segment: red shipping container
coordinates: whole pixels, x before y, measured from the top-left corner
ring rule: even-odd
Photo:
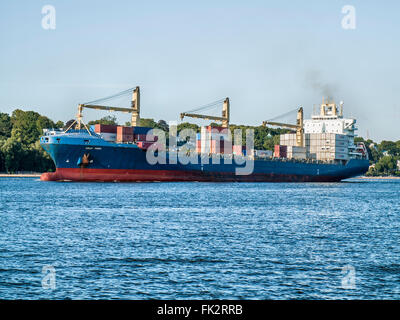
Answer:
[[[119,126],[117,128],[117,135],[119,134],[132,135],[133,137],[133,127]]]
[[[213,132],[218,133],[216,132],[220,133],[218,132],[224,133],[226,131],[227,133],[229,129],[222,127],[217,126],[211,127],[213,126],[207,126],[206,128],[207,132]]]
[[[232,147],[230,143],[225,141],[226,140],[223,139],[219,140],[211,140],[211,153],[225,153],[225,147],[227,152],[228,153],[232,153]]]
[[[117,142],[132,142],[134,141],[133,128],[133,127],[118,126],[117,129]]]
[[[135,134],[134,136],[135,140],[140,141],[145,141],[146,139],[146,137],[145,139],[146,135],[140,134]]]
[[[154,144],[154,142],[138,141],[136,143],[139,148],[146,150],[152,145]],[[157,144],[158,150],[162,150],[163,149],[159,144],[158,146]]]
[[[274,148],[274,157],[281,158],[286,158],[287,156],[287,146],[281,145],[275,145]]]
[[[158,140],[158,137],[153,135],[146,135],[146,141],[153,142]]]
[[[133,136],[134,135],[117,135],[117,142],[132,142],[134,141]]]
[[[135,140],[138,141],[144,141],[153,142],[158,140],[158,137],[157,137],[153,135],[139,134],[135,134],[134,137]]]
[[[233,153],[236,155],[243,155],[243,149],[245,149],[245,146],[237,145],[233,145],[232,150],[233,148]]]
[[[196,143],[196,151],[197,153],[201,153],[201,140],[197,140]]]
[[[95,130],[93,130],[97,133],[117,133],[117,125],[109,125],[99,124],[95,124]]]

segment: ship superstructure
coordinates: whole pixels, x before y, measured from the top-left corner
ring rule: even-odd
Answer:
[[[312,115],[311,119],[302,120],[304,124],[303,143],[300,147],[298,144],[298,137],[294,134],[285,134],[280,136],[280,145],[287,146],[289,150],[301,150],[305,158],[310,159],[333,161],[346,161],[350,159],[361,159],[367,157],[366,149],[363,143],[354,144],[354,139],[356,135],[356,119],[348,118],[343,118],[343,101],[338,107],[334,101],[323,101],[319,109],[319,114]]]

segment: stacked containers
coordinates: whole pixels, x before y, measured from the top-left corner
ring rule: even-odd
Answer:
[[[306,147],[292,146],[287,146],[287,158],[302,159],[304,159],[308,158],[305,156],[307,155],[306,151]]]
[[[229,154],[232,154],[232,145],[230,140],[218,139],[220,140],[214,139],[212,140],[211,141],[211,153],[219,153],[224,154],[226,150],[227,152],[225,153]]]
[[[284,134],[280,135],[280,145],[293,146],[297,146],[296,134]]]
[[[196,151],[197,153],[201,153],[201,135],[202,134],[198,133],[196,135]]]
[[[153,135],[149,135],[148,132],[153,129],[150,127],[142,127],[134,126],[136,127],[132,127],[133,131],[133,137],[134,141],[139,148],[146,150],[155,142],[158,140],[158,137]],[[159,151],[160,150],[160,146],[158,146]]]
[[[109,125],[99,124],[95,124],[93,127],[95,132],[101,135],[102,138],[106,141],[111,142],[115,142],[117,138],[117,125]]]
[[[257,157],[263,157],[261,158],[271,157],[273,156],[273,152],[269,150],[254,150],[254,155]]]
[[[133,128],[134,127],[118,126],[117,129],[117,142],[121,143],[125,143],[132,142],[134,141]]]
[[[274,157],[279,158],[286,158],[287,156],[287,146],[285,145],[275,145],[274,148]]]
[[[308,153],[310,158],[320,160],[349,160],[348,143],[348,138],[346,135],[331,133],[311,133],[305,135],[305,140]]]
[[[246,146],[238,145],[233,145],[232,148],[232,152],[234,155],[245,156],[246,156],[247,152]]]
[[[221,127],[213,127],[210,126],[201,128],[201,133],[196,135],[196,148],[197,152],[204,153],[225,153],[225,149],[229,155],[232,151],[231,141],[229,139],[229,129]]]
[[[304,135],[305,155],[303,147],[297,147],[296,134],[284,134],[280,136],[280,145],[288,146],[287,155],[288,158],[308,159],[325,160],[348,160],[349,158],[348,145],[349,143],[347,135],[332,133],[308,133]]]
[[[149,127],[144,127],[134,126],[136,127],[131,127],[133,128],[134,140],[137,141],[155,141],[154,136],[151,136],[147,137],[147,133],[153,128]]]
[[[136,141],[137,146],[142,149],[146,150],[152,145],[153,145],[154,142],[146,141]],[[160,148],[157,149],[160,150]]]
[[[232,150],[233,148],[233,154],[238,155],[243,155],[243,146],[239,145],[233,145]]]

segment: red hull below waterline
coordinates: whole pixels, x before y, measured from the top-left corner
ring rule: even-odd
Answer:
[[[55,173],[43,173],[40,179],[44,181],[88,181],[92,182],[96,181],[101,182],[156,182],[160,181],[167,182],[195,181],[214,182],[337,182],[343,179],[342,177],[332,176],[283,175],[271,173],[267,174],[236,175],[233,173],[229,173],[217,172],[219,173],[192,171],[160,170],[146,170],[106,169],[73,168],[57,168]]]

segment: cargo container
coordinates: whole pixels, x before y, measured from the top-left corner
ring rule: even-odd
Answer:
[[[100,136],[106,141],[111,142],[115,142],[117,138],[117,134],[115,133],[108,133],[102,132],[104,133],[100,133]]]
[[[275,145],[274,150],[274,157],[279,158],[286,158],[287,156],[287,146],[285,145]]]
[[[273,152],[270,150],[254,150],[254,156],[259,157],[271,157],[273,156]]]
[[[235,155],[241,156],[245,156],[247,152],[246,147],[247,146],[237,145],[233,145],[232,148],[232,153]]]
[[[111,125],[99,124],[95,124],[94,127],[94,132],[99,133],[117,133],[117,125]]]
[[[208,127],[203,127],[201,128],[200,139],[203,140],[208,140],[223,139],[228,140],[229,134],[230,133],[229,129],[221,127],[216,127],[206,126]]]
[[[196,151],[197,153],[201,153],[201,141],[199,140],[197,141],[196,142]]]
[[[137,143],[136,141],[137,146],[142,149],[146,150],[155,142],[139,141]],[[159,148],[158,149],[159,151]]]
[[[153,129],[154,128],[148,127],[144,127],[136,126],[131,128],[133,128],[133,133],[136,134],[142,134],[146,135],[148,132],[149,131]]]
[[[118,126],[117,129],[117,142],[124,143],[128,142],[132,142],[134,141],[133,128],[134,127]]]
[[[222,139],[220,140],[211,140],[211,148],[210,152],[212,153],[231,154],[232,154],[232,145],[231,141],[228,140],[226,141]]]
[[[293,146],[287,146],[287,152],[296,153],[306,153],[306,149],[305,147]]]
[[[134,140],[137,141],[144,141],[153,142],[158,140],[158,137],[153,135],[147,134],[134,134]]]

